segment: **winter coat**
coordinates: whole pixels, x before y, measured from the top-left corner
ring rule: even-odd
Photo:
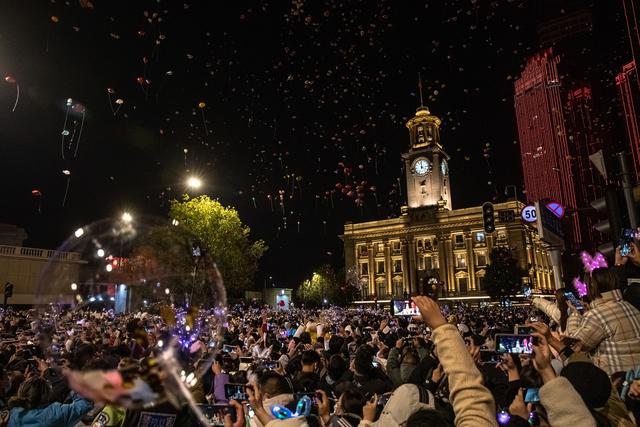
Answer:
[[[45,407],[27,410],[23,408],[13,408],[10,412],[10,416],[7,427],[72,427],[93,407],[93,403],[90,401],[81,397],[77,393],[72,393],[72,402],[68,404],[64,404],[57,402],[51,403]]]

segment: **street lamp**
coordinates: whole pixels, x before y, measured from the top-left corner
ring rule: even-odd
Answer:
[[[195,176],[192,176],[188,178],[186,183],[188,188],[196,190],[200,188],[203,184],[201,179]]]
[[[129,212],[125,211],[122,215],[121,218],[124,223],[130,223],[133,221],[133,217]]]

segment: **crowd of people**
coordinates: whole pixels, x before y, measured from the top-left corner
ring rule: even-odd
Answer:
[[[633,426],[640,415],[640,314],[633,287],[625,277],[640,264],[640,252],[636,246],[628,257],[616,256],[615,266],[592,270],[588,282],[588,295],[578,300],[573,289],[559,289],[554,300],[539,298],[516,305],[489,305],[441,304],[425,296],[412,297],[421,316],[394,315],[383,308],[339,308],[278,310],[238,303],[223,310],[191,309],[183,312],[169,306],[116,316],[112,311],[70,310],[4,310],[0,315],[0,425],[12,427],[24,426],[167,427],[206,424],[232,427],[327,426],[343,427],[444,426]]]

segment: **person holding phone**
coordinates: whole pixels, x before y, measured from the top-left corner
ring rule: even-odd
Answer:
[[[556,301],[557,302],[553,303],[544,298],[539,297],[533,298],[532,303],[534,306],[543,312],[551,319],[559,325],[559,332],[562,334],[566,329],[566,325],[569,314],[569,309],[565,293],[571,291],[566,288],[560,288],[555,291]]]
[[[617,278],[613,271],[607,268],[600,268],[593,270],[589,284],[589,294],[593,299],[590,310],[583,315],[569,302],[571,313],[567,322],[566,334],[570,337],[580,340],[583,350],[591,354],[594,364],[602,369],[610,375],[622,371],[635,370],[640,364],[640,312],[629,303],[623,300],[622,293],[617,287]]]

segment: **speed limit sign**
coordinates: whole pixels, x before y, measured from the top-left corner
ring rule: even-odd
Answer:
[[[523,208],[521,212],[521,216],[524,221],[529,222],[536,222],[537,218],[537,212],[535,206],[531,205],[528,205]]]

